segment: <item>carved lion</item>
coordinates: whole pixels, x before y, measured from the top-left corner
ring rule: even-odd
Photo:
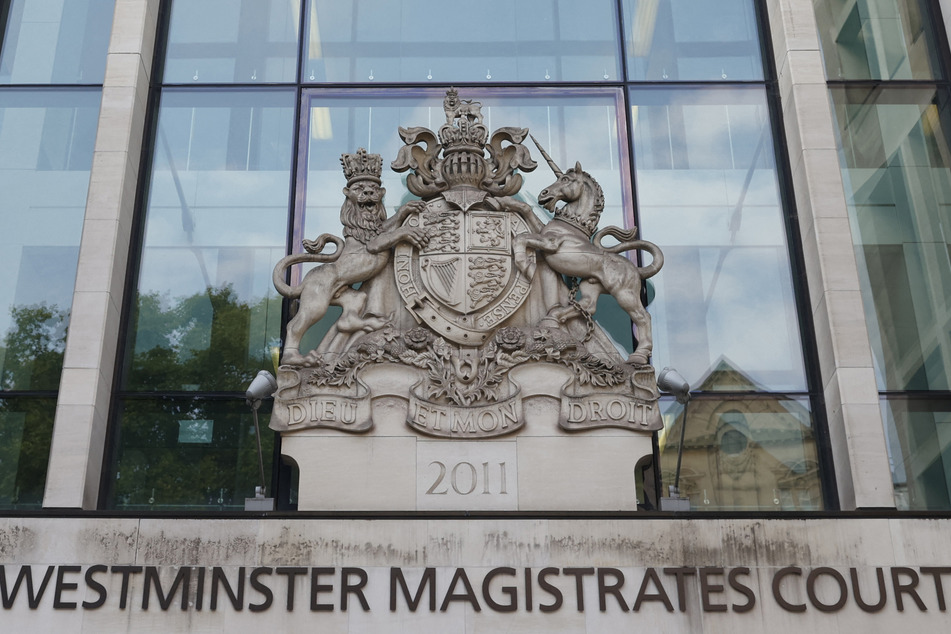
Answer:
[[[382,201],[386,190],[375,182],[363,180],[342,189],[345,197],[340,214],[345,240],[330,234],[323,234],[313,241],[303,241],[306,253],[289,255],[279,261],[273,272],[273,283],[280,294],[291,299],[300,298],[299,310],[287,325],[282,363],[291,365],[304,363],[299,348],[303,335],[325,315],[330,305],[340,306],[344,311],[335,324],[340,332],[374,331],[385,326],[387,321],[379,317],[363,315],[367,295],[351,286],[371,279],[380,273],[389,261],[390,251],[396,244],[406,241],[421,249],[426,243],[426,230],[400,226],[410,213],[418,212],[423,204],[420,200],[408,203],[388,219]],[[307,273],[299,285],[293,287],[284,282],[285,270],[292,265],[305,262],[322,264]],[[322,253],[327,243],[333,243],[337,249],[330,253]]]

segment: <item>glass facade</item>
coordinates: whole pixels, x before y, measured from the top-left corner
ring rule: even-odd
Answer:
[[[683,433],[683,455],[679,481],[680,493],[690,498],[692,508],[711,511],[746,510],[809,511],[823,508],[814,421],[808,399],[759,394],[727,398],[697,398],[688,404],[685,431],[683,406],[672,402],[665,410],[666,433],[661,436],[661,473],[664,484],[673,484],[677,477],[677,450]],[[732,368],[722,367],[716,372],[728,376],[734,372]]]
[[[294,93],[285,89],[232,91],[164,91],[159,107],[141,253],[122,381],[119,448],[114,472],[112,505],[118,508],[243,507],[244,498],[253,497],[257,471],[246,478],[236,473],[251,458],[250,467],[256,467],[256,443],[245,404],[214,404],[215,395],[243,390],[261,368],[274,371],[280,344],[281,302],[270,281],[273,264],[284,255],[292,155]],[[200,479],[183,482],[215,482],[199,494],[180,480],[194,466]],[[263,434],[269,447],[273,434],[266,429]]]
[[[0,262],[5,273],[0,281],[0,441],[0,509],[38,507],[42,502],[57,393],[61,374],[101,100],[101,90],[114,2],[110,0],[40,3],[16,1],[0,3],[0,123],[0,203]]]
[[[941,76],[932,27],[935,23],[927,0],[814,0],[819,31],[827,74],[829,80],[926,80]]]
[[[825,25],[821,35],[833,110],[838,129],[840,160],[861,287],[889,448],[896,502],[899,508],[948,509],[951,501],[943,474],[951,462],[951,448],[942,434],[942,411],[949,408],[951,389],[951,241],[946,232],[951,189],[949,144],[951,136],[948,87],[931,26],[935,23],[929,3],[910,0],[853,3],[815,2],[820,23]]]
[[[517,2],[488,1],[475,4],[430,0],[308,0],[305,20],[304,59],[301,75],[304,82],[348,83],[382,83],[569,82],[617,81],[621,75],[616,8],[614,0],[592,0],[582,3],[567,0],[521,0]]]
[[[52,0],[41,2],[29,0],[10,0],[0,4],[0,31],[3,35],[0,57],[0,85],[17,84],[102,84],[106,65],[106,52],[109,41],[115,0]]]
[[[738,390],[733,380],[721,385],[708,379],[724,362],[747,377],[742,390],[807,392],[778,177],[769,113],[763,87],[632,88],[632,123],[638,197],[639,227],[644,235],[664,246],[665,266],[652,282],[657,294],[651,306],[655,332],[654,356],[677,368],[690,384],[708,390]]]
[[[896,506],[901,509],[951,510],[951,400],[944,398],[929,398],[919,395],[884,399],[882,405],[890,461],[895,489]]]
[[[297,45],[300,20],[299,3],[282,0],[203,0],[199,2],[172,2],[163,80],[167,84],[269,83],[294,82],[297,64]]]
[[[243,510],[246,498],[254,496],[255,486],[259,484],[259,462],[253,419],[247,406],[238,399],[218,400],[206,398],[124,399],[118,417],[122,432],[121,450],[116,458],[113,506],[118,509],[142,511],[204,508],[210,510]],[[261,432],[264,455],[273,454],[273,434]],[[265,409],[259,413],[266,417],[269,412]]]
[[[689,0],[624,0],[624,38],[629,80],[637,81],[735,81],[764,79],[759,27],[756,12],[756,3],[745,0],[719,0],[715,2],[696,2]]]
[[[819,378],[789,185],[776,73],[764,51],[770,50],[764,0],[627,0],[492,2],[269,0],[163,0],[158,6],[159,23],[127,288],[124,294],[100,507],[135,510],[238,510],[257,484],[255,432],[241,394],[258,370],[276,370],[290,305],[270,283],[274,262],[321,233],[340,234],[340,155],[363,146],[390,164],[401,146],[398,126],[440,127],[445,89],[458,85],[462,97],[482,102],[487,127],[527,126],[560,166],[579,161],[603,186],[607,205],[600,224],[633,227],[665,251],[665,266],[643,292],[654,326],[653,366],[675,368],[690,381],[693,399],[687,409],[664,396],[657,492],[667,493],[682,451],[680,487],[696,510],[769,512],[836,508]],[[946,431],[951,403],[951,243],[946,230],[951,193],[948,52],[937,1],[928,0],[811,0],[817,20],[862,296],[897,506],[909,510],[951,510],[951,442]],[[0,226],[5,272],[0,288],[0,511],[41,506],[64,357],[75,281],[97,132],[109,41],[129,34],[111,24],[116,0],[0,1]],[[611,297],[602,295],[595,317],[620,350],[632,350],[637,333]],[[267,486],[288,509],[294,496],[264,409]],[[541,159],[517,195],[545,221],[551,216],[534,198],[554,177]],[[403,175],[384,169],[388,211],[411,199]],[[335,306],[302,344],[313,348],[340,312]]]
[[[0,400],[0,509],[34,509],[42,506],[56,398],[6,396]]]
[[[7,273],[0,282],[0,331],[4,332],[3,348],[0,354],[0,389],[7,391],[55,391],[58,387],[81,234],[100,99],[99,91],[85,89],[80,91],[44,90],[0,91],[0,177],[4,193],[0,229],[4,246],[0,258]]]
[[[688,422],[684,491],[697,509],[762,511],[824,508],[810,382],[806,370],[790,253],[786,209],[780,189],[784,164],[776,159],[770,71],[761,55],[759,7],[751,0],[705,4],[701,11],[684,1],[576,2],[544,0],[473,7],[442,2],[262,2],[221,0],[205,3],[172,2],[158,39],[166,38],[143,218],[117,402],[106,506],[128,509],[228,509],[253,494],[252,434],[245,408],[232,402],[259,369],[275,369],[281,334],[281,303],[271,284],[271,269],[285,252],[324,232],[339,234],[340,154],[364,147],[391,162],[401,146],[398,126],[440,126],[443,95],[451,84],[470,84],[462,96],[481,101],[487,127],[527,126],[559,165],[579,161],[603,186],[607,206],[600,224],[640,228],[640,235],[663,248],[668,264],[646,289],[655,329],[654,366],[676,366],[695,387]],[[633,346],[632,325],[610,297],[603,297],[595,317],[622,349]],[[660,472],[665,488],[678,447],[680,405],[666,405]],[[519,196],[546,220],[549,216],[533,197],[554,178],[543,163],[527,178]],[[400,175],[384,170],[388,210],[412,199]],[[336,314],[329,314],[302,345],[313,347]],[[739,455],[749,455],[756,469],[737,481]]]
[[[805,370],[773,136],[766,94],[762,87],[679,86],[675,88],[632,87],[630,97],[640,231],[664,247],[665,266],[651,282],[657,296],[649,307],[654,321],[654,357],[677,369],[696,392],[685,423],[681,406],[673,402],[665,411],[666,428],[660,439],[662,485],[675,484],[678,454],[683,453],[679,492],[690,498],[692,508],[708,510],[799,510],[823,508],[815,430]],[[716,397],[718,392],[734,394],[726,400]]]
[[[274,263],[284,254],[291,162],[293,91],[271,90],[226,92],[165,91],[159,109],[134,314],[123,386],[129,391],[196,392],[232,391],[250,382],[258,370],[271,367],[272,349],[280,344],[280,304],[269,278]]]
[[[933,87],[910,89],[835,87],[832,92],[842,145],[843,170],[849,202],[850,218],[860,271],[880,391],[951,390],[951,312],[947,303],[951,295],[950,236],[946,235],[947,208],[951,200],[951,172],[949,168],[949,111],[946,93]]]

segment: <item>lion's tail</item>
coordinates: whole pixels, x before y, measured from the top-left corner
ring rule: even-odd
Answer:
[[[276,265],[272,275],[272,280],[275,287],[282,296],[292,299],[299,298],[302,290],[301,286],[292,287],[285,282],[285,271],[288,267],[300,263],[326,263],[336,261],[340,256],[344,244],[344,240],[331,234],[321,234],[315,241],[304,240],[303,243],[306,253],[291,254],[281,259]],[[323,248],[329,243],[335,244],[335,251],[331,253],[322,253]]]
[[[634,239],[637,233],[637,229],[624,230],[614,226],[609,226],[595,233],[592,239],[595,244],[608,252],[617,254],[637,249],[647,251],[652,257],[651,263],[638,269],[642,279],[647,279],[657,274],[663,266],[664,261],[663,254],[658,246],[648,241]],[[601,245],[601,240],[608,235],[619,240],[619,244],[610,246]]]

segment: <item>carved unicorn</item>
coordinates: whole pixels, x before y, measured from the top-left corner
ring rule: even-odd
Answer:
[[[536,266],[529,254],[530,249],[542,255],[546,266],[557,274],[581,279],[578,289],[581,298],[576,302],[548,301],[548,317],[563,322],[578,316],[578,306],[590,315],[595,312],[598,297],[605,292],[613,296],[637,328],[637,347],[627,361],[635,365],[647,365],[652,349],[651,318],[641,302],[641,291],[644,280],[656,274],[663,266],[663,253],[654,243],[635,239],[637,229],[625,230],[612,226],[596,231],[604,205],[604,195],[600,186],[577,162],[574,168],[562,172],[533,137],[534,141],[557,177],[556,181],[539,193],[538,202],[555,215],[546,225],[542,223],[526,204],[508,197],[490,200],[490,204],[519,213],[526,220],[533,232],[516,235],[514,243],[515,265],[530,279],[534,278]],[[642,248],[652,255],[652,262],[640,268],[620,253]],[[620,241],[617,245],[605,246],[600,242],[609,235]]]

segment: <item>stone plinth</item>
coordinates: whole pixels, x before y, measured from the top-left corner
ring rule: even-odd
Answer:
[[[525,424],[517,434],[486,440],[439,439],[420,435],[406,423],[407,405],[396,398],[376,399],[373,409],[374,431],[369,435],[348,435],[316,428],[283,436],[282,453],[300,466],[299,510],[415,511],[420,510],[577,511],[633,511],[644,496],[635,487],[635,467],[642,458],[652,453],[651,434],[637,434],[624,430],[601,429],[578,434],[562,431],[556,424],[559,404],[554,399],[536,399],[525,404]]]

